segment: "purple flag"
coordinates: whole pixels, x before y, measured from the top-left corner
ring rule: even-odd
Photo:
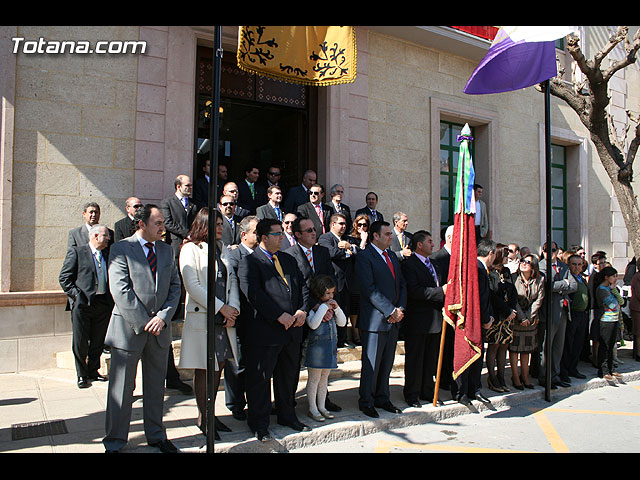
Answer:
[[[555,51],[555,40],[575,31],[577,27],[511,26],[500,28],[488,52],[474,71],[468,81],[463,91],[468,94],[484,94],[505,92],[524,88],[544,81],[557,75]]]

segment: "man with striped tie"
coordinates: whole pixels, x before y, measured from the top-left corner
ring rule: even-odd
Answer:
[[[271,399],[270,386],[272,377],[278,423],[299,431],[306,431],[310,428],[299,421],[295,412],[294,402],[300,363],[300,344],[302,340],[302,330],[309,308],[309,293],[302,274],[295,261],[290,255],[280,252],[283,232],[281,223],[275,219],[262,219],[257,225],[256,232],[259,243],[253,254],[246,256],[239,261],[238,276],[241,290],[254,310],[249,315],[243,316],[245,334],[242,340],[242,353],[245,363],[245,381],[248,410],[247,424],[261,442],[271,439],[268,429],[271,410]]]
[[[148,445],[157,447],[164,453],[177,451],[176,447],[168,440],[162,422],[166,372],[171,341],[171,320],[180,299],[181,283],[171,247],[161,240],[165,230],[163,213],[156,205],[148,204],[137,210],[134,218],[137,224],[137,229],[134,235],[112,245],[108,270],[110,291],[115,303],[104,343],[111,347],[111,362],[106,413],[106,435],[103,441],[107,452],[117,452],[127,444],[132,408],[134,384],[138,361],[142,360],[144,429]]]

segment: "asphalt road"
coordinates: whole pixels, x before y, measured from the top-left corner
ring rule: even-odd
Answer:
[[[627,383],[614,383],[607,387],[588,390],[563,397],[554,398],[552,402],[547,402],[543,399],[533,401],[529,404],[490,410],[482,409],[438,422],[381,432],[345,441],[294,450],[290,453],[562,453],[640,453],[640,381]]]

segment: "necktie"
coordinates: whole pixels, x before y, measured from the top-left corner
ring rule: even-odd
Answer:
[[[157,261],[157,260],[156,256],[154,252],[154,245],[151,243],[146,243],[145,245],[148,249],[147,257],[154,281],[156,277]]]
[[[311,250],[306,250],[305,253],[308,261],[313,271],[315,272],[315,270],[313,262],[312,254]]]
[[[433,277],[436,282],[436,285],[438,285],[438,280],[436,272],[432,264],[428,258],[425,259],[425,264],[431,273]]]
[[[187,208],[188,200],[188,198],[187,197],[183,197],[182,200],[183,205],[185,209]]]
[[[372,215],[374,219],[374,221],[377,221],[377,214],[376,210],[372,210]]]
[[[383,255],[385,258],[387,264],[392,274],[394,279],[395,279],[395,271],[392,263],[386,251],[387,250],[383,251]]]
[[[255,191],[254,184],[252,183],[250,183],[249,186],[251,192],[252,198],[253,199],[255,199]]]
[[[337,203],[336,208],[337,213],[341,213],[341,206],[342,205],[338,204]]]
[[[274,209],[279,220],[282,221],[282,219],[281,212],[279,207],[274,207]]]
[[[98,294],[102,294],[106,293],[106,283],[105,272],[103,267],[102,256],[100,251],[96,251],[95,256],[96,257],[97,269],[98,285],[96,293]]]
[[[405,248],[404,241],[404,234],[401,233],[399,236],[399,238],[400,244],[403,249]]]
[[[322,232],[326,234],[325,229],[323,215],[322,208],[320,205],[316,205],[315,208],[321,222],[322,226]]]
[[[277,255],[275,254],[274,253],[273,258],[274,266],[284,281],[287,285],[288,287],[288,283],[286,279],[282,268]]]

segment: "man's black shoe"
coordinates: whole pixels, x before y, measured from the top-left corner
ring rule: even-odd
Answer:
[[[174,446],[170,440],[166,439],[155,443],[150,443],[149,446],[159,448],[162,453],[178,453],[178,449]]]
[[[77,387],[83,389],[83,388],[87,388],[91,385],[90,384],[88,380],[87,377],[81,377],[83,376],[79,377],[78,376]]]
[[[193,392],[193,390],[191,386],[180,380],[176,380],[178,381],[167,381],[166,384],[166,388],[181,390],[180,391],[185,394],[189,394]]]
[[[475,399],[476,399],[484,403],[490,403],[490,400],[485,396],[481,393],[479,392],[475,394]]]
[[[375,409],[374,407],[360,407],[360,411],[362,412],[366,415],[373,418],[379,418],[379,414],[378,413]]]
[[[342,408],[336,404],[330,401],[329,398],[326,398],[325,403],[325,409],[332,412],[338,412],[342,411]]]
[[[91,381],[100,381],[104,382],[108,381],[108,377],[102,375],[98,373],[96,373],[94,374],[89,376],[88,379]]]
[[[470,400],[466,394],[463,395],[457,399],[458,402],[468,407],[472,406],[472,404]]]
[[[571,384],[563,380],[558,380],[560,381],[554,382],[552,384],[552,389],[554,384],[558,386],[565,387],[570,387],[571,385]]]
[[[255,432],[255,435],[258,441],[263,442],[264,442],[268,441],[272,439],[271,435],[268,430],[264,429],[263,431],[262,429]]]
[[[407,403],[409,407],[417,408],[421,408],[421,403],[417,400],[413,400],[411,401],[407,400],[406,403]]]
[[[385,410],[391,413],[395,413],[397,414],[402,413],[402,411],[391,403],[392,402],[388,402],[382,405],[376,405],[376,406]]]
[[[285,426],[293,429],[294,430],[299,432],[304,431],[304,432],[311,431],[310,427],[301,422],[296,420],[297,421],[287,422],[278,422],[279,425]]]

